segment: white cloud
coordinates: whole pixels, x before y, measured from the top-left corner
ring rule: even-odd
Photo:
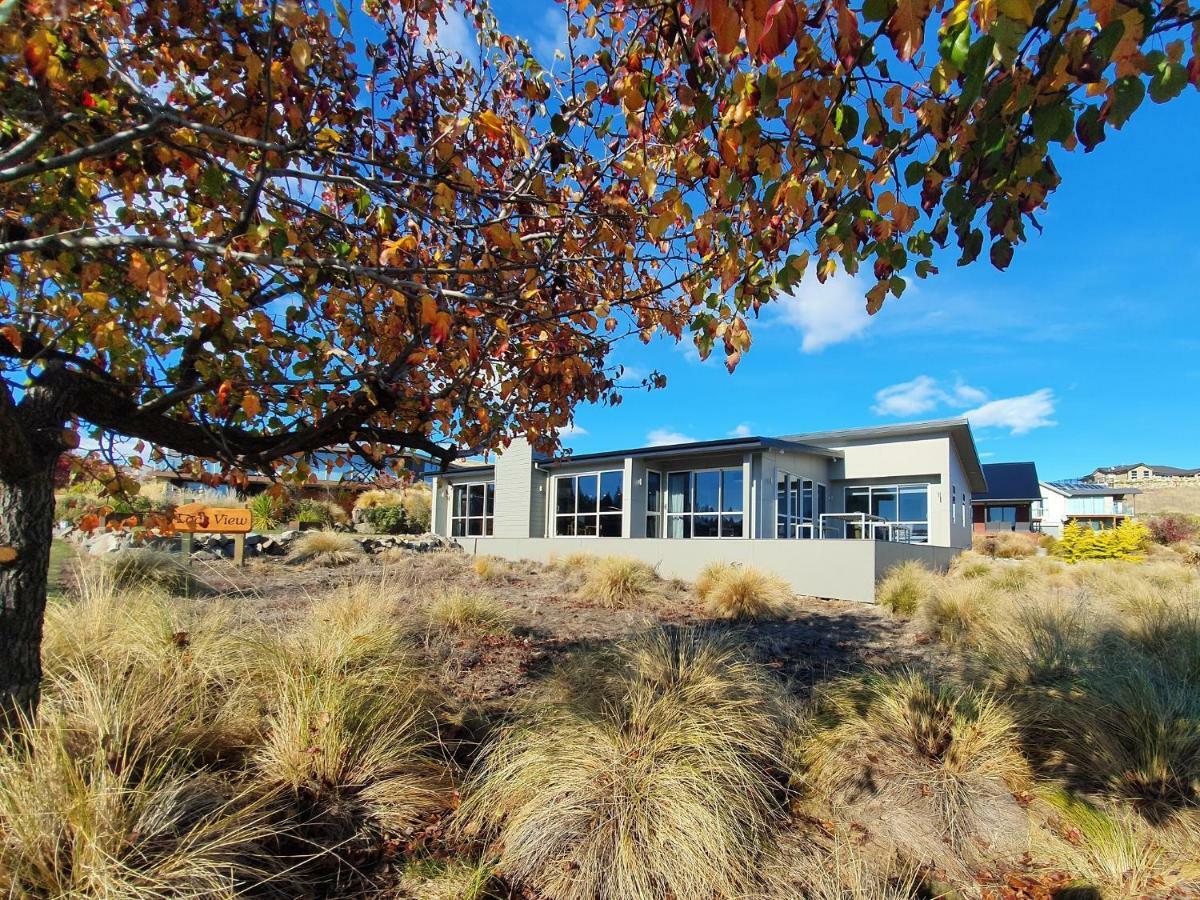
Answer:
[[[583,436],[589,433],[586,429],[573,423],[559,430],[560,437],[564,437]]]
[[[866,283],[856,276],[836,275],[822,284],[814,279],[805,281],[792,294],[783,296],[774,303],[780,320],[803,333],[801,351],[814,354],[828,346],[855,338],[865,330],[871,320],[866,310],[865,301]]]
[[[974,409],[968,410],[965,414],[974,427],[989,427],[1006,428],[1014,435],[1024,434],[1036,428],[1056,425],[1052,417],[1055,411],[1055,398],[1051,388],[1042,388],[1029,394],[990,401]]]
[[[568,27],[567,18],[561,9],[555,6],[546,9],[540,18],[535,22],[527,35],[534,53],[544,65],[553,66],[555,50],[562,50],[565,55],[567,51],[568,37]]]
[[[726,434],[730,437],[750,437],[753,433],[749,424],[744,422],[738,425]]]
[[[647,434],[646,441],[649,446],[660,446],[694,442],[696,439],[680,432],[667,429],[654,429]]]
[[[986,392],[960,381],[950,388],[943,388],[937,380],[927,375],[921,375],[909,381],[889,386],[878,391],[875,396],[876,404],[872,407],[875,414],[901,417],[921,414],[942,406],[954,406],[961,407],[982,403],[988,398]]]
[[[456,8],[447,7],[444,12],[444,20],[438,22],[436,35],[430,35],[424,20],[419,20],[422,37],[430,44],[437,46],[451,54],[457,54],[467,61],[474,61],[478,58],[479,48],[474,27]]]

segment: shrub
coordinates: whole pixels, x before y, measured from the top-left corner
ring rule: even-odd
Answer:
[[[791,588],[782,578],[751,567],[730,566],[717,576],[708,590],[705,604],[706,612],[715,617],[734,619],[751,619],[775,617],[782,614],[793,595]]]
[[[410,528],[413,533],[426,533],[430,531],[431,523],[432,500],[431,491],[424,483],[412,485],[403,491],[402,502]]]
[[[529,710],[485,749],[468,783],[459,817],[460,829],[493,838],[501,873],[545,896],[571,900],[605,897],[627,900],[695,900],[746,895],[760,854],[785,816],[779,761],[787,756],[783,741],[792,714],[776,683],[732,645],[689,632],[655,631],[622,648],[615,658],[592,658],[565,675],[549,698]]]
[[[1181,542],[1190,542],[1200,534],[1200,523],[1195,516],[1182,513],[1164,513],[1150,517],[1146,522],[1151,538],[1156,544],[1169,545]]]
[[[199,582],[194,579],[178,555],[147,549],[128,549],[104,558],[102,564],[109,572],[115,589],[139,589],[149,587],[158,588],[175,593],[186,593],[199,586]]]
[[[323,566],[341,566],[357,561],[365,555],[361,544],[350,535],[333,532],[311,531],[297,536],[288,562],[295,564],[305,564]]]
[[[653,568],[645,562],[628,557],[610,556],[599,559],[586,570],[583,583],[577,592],[581,599],[592,600],[607,608],[623,608],[644,601],[658,593],[658,577]]]
[[[490,583],[498,582],[503,580],[509,575],[509,567],[506,562],[495,557],[481,555],[475,557],[472,562],[472,569],[481,580]]]
[[[967,836],[976,833],[987,810],[976,805],[980,797],[1000,798],[1027,781],[1030,772],[1019,748],[1019,736],[1013,717],[992,695],[940,682],[923,673],[909,672],[891,676],[879,675],[838,682],[821,692],[816,723],[803,752],[807,767],[807,782],[835,802],[865,802],[882,809],[929,800],[937,835],[959,849],[965,846]]]
[[[353,507],[356,510],[367,510],[382,507],[401,506],[404,500],[400,491],[377,489],[360,492],[355,499]]]
[[[267,492],[263,492],[250,499],[248,506],[252,516],[252,527],[257,531],[269,531],[277,528],[287,519],[291,512],[288,501]]]
[[[1025,558],[1033,555],[1036,548],[1037,536],[1027,533],[1005,532],[978,534],[974,535],[972,541],[972,548],[974,552],[994,558]]]
[[[1054,549],[1054,554],[1069,561],[1113,559],[1135,561],[1143,557],[1150,540],[1150,532],[1142,523],[1126,519],[1113,529],[1093,530],[1085,527],[1076,522],[1070,522],[1064,526],[1061,538]]]
[[[911,560],[892,567],[878,586],[877,597],[879,603],[898,615],[909,616],[914,614],[922,601],[932,589],[934,575],[924,566],[915,560]]]
[[[365,511],[365,519],[372,527],[376,533],[387,534],[401,534],[408,533],[410,529],[406,513],[403,506],[399,505],[391,506],[381,506],[368,507]]]
[[[454,632],[464,632],[469,631],[499,633],[509,631],[513,622],[506,608],[491,597],[477,593],[456,590],[442,593],[428,605],[426,612],[431,624],[435,627]]]

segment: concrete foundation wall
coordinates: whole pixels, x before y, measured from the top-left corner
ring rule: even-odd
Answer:
[[[824,598],[874,603],[876,583],[893,565],[914,558],[933,569],[944,569],[959,551],[950,548],[869,541],[689,540],[602,538],[571,538],[519,539],[494,537],[490,538],[459,538],[455,541],[469,553],[512,559],[525,559],[545,563],[553,557],[577,552],[634,557],[657,567],[661,576],[693,580],[704,566],[716,560],[754,566],[783,577],[797,593]]]

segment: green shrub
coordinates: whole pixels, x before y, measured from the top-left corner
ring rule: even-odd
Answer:
[[[364,514],[367,521],[377,533],[386,534],[407,534],[411,530],[406,511],[402,505],[382,506],[367,507]]]
[[[248,506],[252,516],[252,526],[257,531],[267,531],[276,529],[287,519],[290,509],[287,501],[268,492],[263,492],[250,499]]]

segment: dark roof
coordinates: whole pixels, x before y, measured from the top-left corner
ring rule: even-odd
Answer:
[[[784,436],[784,440],[805,442],[818,445],[895,437],[908,437],[926,434],[948,434],[954,443],[968,479],[969,486],[973,494],[987,490],[987,485],[968,420],[964,416],[944,419],[923,421]]]
[[[782,449],[813,453],[832,458],[841,458],[843,453],[824,447],[814,446],[790,440],[758,436],[750,436],[644,447],[567,456],[542,461],[540,465],[545,468],[553,468],[581,462],[591,462],[614,458],[636,457],[641,458],[661,456],[679,456],[731,452],[743,452],[762,449]]]
[[[1087,496],[1115,496],[1141,493],[1138,489],[1126,487],[1110,487],[1092,482],[1073,480],[1043,482],[1042,485],[1064,496],[1070,497]]]
[[[972,496],[973,503],[980,503],[1004,501],[1036,501],[1040,499],[1041,493],[1035,462],[1030,461],[984,464],[982,469],[987,482],[988,490],[984,492],[975,492]]]
[[[1171,466],[1140,463],[1103,467],[1094,471],[1104,474],[1115,474],[1124,473],[1136,468],[1146,467],[1152,470],[1157,474],[1172,476],[1190,476],[1200,474],[1200,468],[1182,468]]]

